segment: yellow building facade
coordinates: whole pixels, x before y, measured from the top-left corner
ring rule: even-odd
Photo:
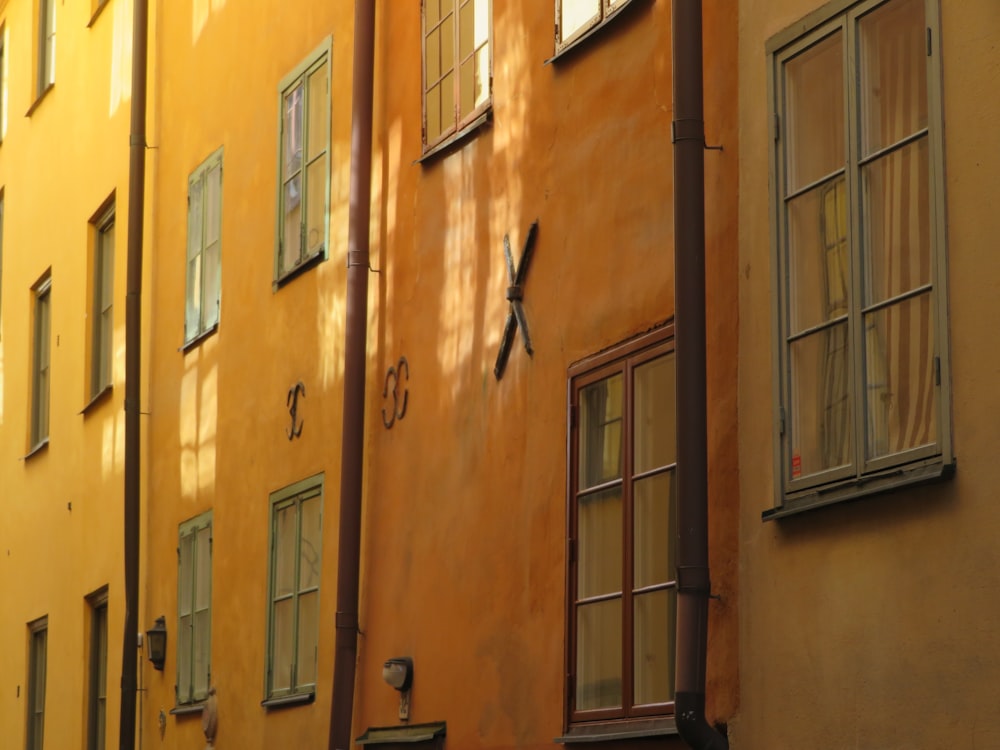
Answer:
[[[982,148],[982,128],[1000,115],[989,85],[997,66],[997,8],[990,2],[740,2],[740,556],[741,710],[730,736],[739,748],[995,746],[1000,740],[989,722],[998,682],[996,611],[991,595],[996,579],[993,425],[998,407],[991,383],[997,364],[994,348],[983,342],[994,322],[994,256],[985,240],[999,228],[990,198],[997,190],[996,149]]]
[[[12,0],[0,4],[0,137],[0,210],[3,216],[0,303],[0,491],[6,517],[0,529],[0,585],[6,601],[0,621],[3,643],[0,665],[5,682],[0,701],[0,744],[6,747],[103,747],[103,737],[117,738],[124,611],[122,547],[124,431],[123,417],[125,268],[132,18],[131,5],[120,1],[59,3]]]

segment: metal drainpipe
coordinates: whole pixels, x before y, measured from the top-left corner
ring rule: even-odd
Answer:
[[[352,94],[352,127],[345,349],[340,515],[338,559],[337,606],[335,629],[335,658],[329,744],[329,750],[346,750],[352,745],[351,736],[357,651],[361,518],[364,444],[365,379],[366,375],[370,214],[375,20],[375,0],[355,0],[354,52]]]
[[[127,270],[125,380],[124,535],[125,619],[123,637],[119,749],[133,750],[135,743],[137,685],[136,680],[138,648],[136,640],[138,632],[141,464],[140,456],[141,338],[141,300],[143,249],[147,71],[148,0],[134,0],[132,79],[129,144],[130,148],[127,238]]]
[[[702,32],[702,6],[700,0],[672,0],[674,192],[675,326],[678,454],[677,465],[678,519],[675,708],[676,725],[683,740],[695,750],[728,750],[728,741],[705,721],[705,682],[709,593],[707,485],[707,409],[706,380],[704,146]]]

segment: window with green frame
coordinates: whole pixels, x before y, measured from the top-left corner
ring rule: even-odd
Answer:
[[[188,223],[184,342],[189,343],[217,327],[220,316],[221,290],[221,232],[223,149],[219,148],[190,175],[188,183]]]
[[[51,291],[51,276],[48,272],[34,287],[33,350],[32,389],[29,446],[31,452],[48,443],[49,435],[50,363]]]
[[[91,366],[89,395],[93,399],[112,385],[114,272],[115,254],[114,229],[115,225],[115,203],[113,194],[91,221],[94,244],[93,249],[91,314],[90,349]]]
[[[211,510],[181,524],[179,528],[178,561],[178,626],[176,702],[180,705],[200,702],[207,698],[211,679],[210,659],[211,651],[212,520]]]
[[[47,667],[47,642],[48,618],[45,616],[28,624],[29,647],[28,660],[28,671],[26,688],[27,698],[26,725],[26,741],[25,746],[27,750],[42,750],[44,746],[44,725]]]
[[[765,518],[949,474],[952,466],[950,426],[941,90],[937,0],[836,0],[768,43],[774,134],[772,152],[776,304],[775,308],[776,440],[777,506]]]
[[[329,238],[329,163],[331,111],[330,74],[331,43],[328,39],[279,84],[280,123],[278,183],[278,212],[275,263],[275,285],[280,284],[316,262],[327,257]]]
[[[270,500],[271,511],[267,663],[265,704],[281,698],[298,699],[311,697],[315,692],[319,627],[319,601],[321,558],[323,475],[317,475],[272,494]]]
[[[87,750],[105,750],[106,744],[107,680],[108,632],[108,587],[105,586],[86,597],[90,615],[90,638],[87,689]]]

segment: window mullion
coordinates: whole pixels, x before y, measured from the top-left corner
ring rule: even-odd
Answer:
[[[864,197],[860,188],[860,86],[856,18],[851,14],[844,20],[845,108],[847,121],[845,130],[847,162],[846,191],[850,228],[848,240],[850,264],[850,273],[848,334],[851,354],[851,383],[848,390],[853,396],[854,447],[853,472],[856,476],[862,474],[867,449],[866,410],[865,346],[864,323],[862,314],[864,281],[864,254],[867,244],[863,240],[864,223],[862,219]]]

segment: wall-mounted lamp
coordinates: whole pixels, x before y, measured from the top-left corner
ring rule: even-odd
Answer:
[[[157,618],[153,627],[146,631],[146,637],[148,658],[156,670],[163,671],[166,654],[167,632],[164,615]]]
[[[409,718],[410,696],[410,690],[413,678],[413,660],[409,657],[395,657],[384,662],[382,673],[383,680],[392,687],[400,692],[399,720],[407,722]]]

